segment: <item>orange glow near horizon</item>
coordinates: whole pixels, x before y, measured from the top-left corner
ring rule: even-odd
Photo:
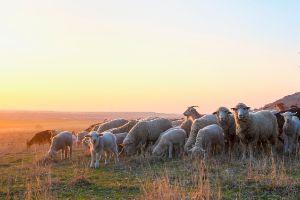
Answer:
[[[258,12],[250,9],[244,14],[244,7],[213,6],[208,3],[194,3],[178,5],[176,10],[171,9],[171,2],[163,3],[156,1],[151,4],[135,1],[134,6],[125,4],[118,7],[108,2],[92,2],[88,5],[66,2],[48,3],[33,0],[30,4],[7,2],[7,7],[0,8],[0,56],[1,90],[0,109],[76,111],[149,111],[175,113],[182,113],[188,105],[199,105],[200,113],[211,112],[221,105],[230,107],[239,102],[244,102],[252,107],[260,107],[285,95],[300,91],[300,87],[298,83],[300,58],[298,51],[300,29],[292,19],[297,12],[291,8],[283,23],[273,16],[277,9]],[[156,14],[150,11],[157,7]],[[254,11],[253,16],[247,16]],[[237,20],[235,14],[240,14]]]

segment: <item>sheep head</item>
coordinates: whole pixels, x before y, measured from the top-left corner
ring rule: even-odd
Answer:
[[[136,153],[136,148],[135,144],[133,140],[130,136],[129,133],[124,140],[122,145],[123,145],[125,153],[129,156],[130,156]]]
[[[228,119],[229,119],[229,115],[232,114],[226,107],[220,107],[217,111],[212,114],[216,115],[221,124],[226,123],[227,123]]]
[[[288,112],[284,112],[286,113],[281,114],[284,118],[286,124],[290,124],[292,120],[293,117],[297,115],[297,113]]]
[[[163,149],[158,145],[156,145],[152,152],[153,155],[156,156],[161,156],[163,153]]]
[[[249,117],[249,113],[250,107],[246,106],[244,103],[240,103],[236,105],[237,106],[231,109],[235,112],[234,113],[235,118],[239,120],[240,121],[246,121]]]

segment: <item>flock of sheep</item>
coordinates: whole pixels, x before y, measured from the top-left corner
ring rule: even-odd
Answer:
[[[101,157],[105,156],[105,165],[112,156],[118,163],[120,153],[129,156],[149,151],[155,156],[162,156],[167,155],[170,159],[175,155],[180,157],[184,154],[194,157],[200,157],[206,159],[216,154],[228,154],[230,157],[235,149],[242,152],[242,159],[246,158],[248,153],[251,161],[254,156],[254,150],[263,148],[266,154],[270,154],[275,155],[281,151],[286,154],[296,154],[299,148],[300,130],[300,113],[298,108],[294,108],[284,111],[271,111],[267,110],[253,111],[246,104],[238,103],[231,111],[225,107],[220,107],[217,111],[212,114],[202,115],[198,113],[194,106],[189,107],[184,113],[185,119],[177,119],[173,120],[162,118],[155,118],[129,121],[124,119],[117,119],[98,124],[93,125],[84,131],[77,134],[67,131],[62,132],[55,134],[51,129],[37,134],[27,143],[28,147],[35,143],[42,143],[51,139],[51,145],[47,155],[48,158],[54,158],[58,151],[62,150],[62,158],[72,157],[72,144],[81,145],[90,152],[91,157],[90,168],[99,168]]]

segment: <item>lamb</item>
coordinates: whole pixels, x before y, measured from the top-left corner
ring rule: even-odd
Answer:
[[[27,142],[27,148],[29,148],[33,145],[35,144],[39,144],[39,145],[48,143],[51,144],[51,140],[52,138],[56,133],[56,131],[54,130],[44,130],[46,131],[39,132],[34,135],[33,138],[28,141]]]
[[[136,124],[130,131],[126,137],[123,142],[124,150],[127,155],[132,155],[142,148],[142,146],[146,145],[150,142],[155,142],[159,137],[161,133],[173,127],[170,120],[162,118],[158,118],[150,121],[141,121]]]
[[[97,130],[99,133],[115,128],[125,125],[127,122],[128,124],[128,120],[122,119],[114,119],[116,120],[112,120],[108,122],[104,123],[99,126]]]
[[[257,143],[261,143],[265,148],[267,144],[271,144],[273,154],[275,154],[275,147],[277,143],[278,131],[278,127],[276,117],[269,111],[259,111],[255,113],[248,112],[251,108],[240,102],[236,107],[231,109],[234,111],[234,115],[236,126],[236,135],[240,138],[243,150],[243,154],[242,158],[245,159],[246,157],[246,152],[249,148],[250,160],[254,159],[253,158],[253,148]]]
[[[121,133],[126,133],[124,132],[128,133],[132,128],[135,124],[137,124],[138,121],[136,120],[132,120],[122,126],[118,127],[119,128],[114,128],[110,130],[109,131],[114,134]]]
[[[52,140],[50,148],[47,154],[47,157],[54,158],[59,150],[61,150],[61,159],[67,159],[68,157],[68,148],[69,150],[69,158],[73,157],[72,156],[73,135],[72,132],[66,131],[62,131],[64,132],[61,132],[52,138]]]
[[[231,156],[232,151],[234,146],[237,141],[236,130],[235,121],[233,116],[229,109],[225,107],[220,107],[217,111],[213,113],[213,114],[217,116],[220,126],[223,128],[225,140],[225,149]]]
[[[192,148],[196,141],[197,133],[198,135],[199,130],[209,125],[215,124],[219,124],[217,117],[214,115],[206,115],[198,119],[194,120],[193,124],[192,125],[190,134],[188,139],[186,143],[184,148],[186,153]]]
[[[285,154],[289,154],[293,152],[297,152],[299,148],[300,127],[300,121],[298,117],[296,117],[296,113],[286,112],[285,113],[281,115],[284,117],[285,121],[283,128],[284,147],[284,152]]]
[[[165,151],[168,147],[169,158],[172,159],[173,151],[173,146],[175,145],[179,145],[180,149],[180,153],[179,154],[183,153],[184,143],[185,143],[186,133],[183,129],[179,128],[172,128],[162,133],[158,143],[154,148],[152,153],[157,156],[161,156]]]
[[[198,135],[197,133],[197,137],[196,142],[193,148],[189,150],[189,156],[190,154],[193,158],[198,157],[202,157],[205,159],[211,156],[214,152],[215,154],[219,148],[223,154],[225,146],[224,133],[223,128],[216,124],[212,124],[212,125],[207,126],[202,129],[200,129]]]
[[[90,138],[90,144],[91,158],[90,167],[93,168],[99,168],[100,166],[100,161],[101,157],[105,152],[105,164],[109,163],[108,162],[107,159],[109,154],[114,154],[115,158],[115,163],[120,161],[119,160],[118,155],[118,150],[116,140],[116,136],[113,134],[109,132],[105,132],[101,134],[95,131],[93,131],[88,135],[84,137],[86,138]]]

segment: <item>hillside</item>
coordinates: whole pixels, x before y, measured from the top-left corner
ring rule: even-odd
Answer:
[[[270,103],[264,106],[263,109],[274,109],[276,105],[276,104],[280,103],[284,103],[287,108],[288,106],[288,108],[292,105],[296,105],[300,106],[300,92],[295,93],[290,95],[288,95],[272,103]]]

